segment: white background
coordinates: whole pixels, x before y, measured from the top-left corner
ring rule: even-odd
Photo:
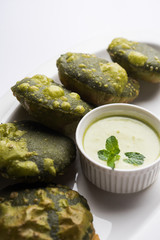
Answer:
[[[49,60],[52,56],[59,55],[67,51],[73,46],[101,34],[113,33],[114,36],[125,36],[125,33],[138,31],[140,35],[146,34],[150,35],[154,31],[155,36],[160,38],[160,0],[136,0],[132,1],[128,0],[73,0],[0,0],[0,97],[5,94],[16,81],[20,80],[41,64]]]

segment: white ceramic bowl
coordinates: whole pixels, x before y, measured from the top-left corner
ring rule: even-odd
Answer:
[[[110,104],[101,106],[94,109],[84,116],[79,123],[76,132],[76,141],[80,154],[81,163],[82,169],[86,177],[94,184],[98,187],[106,191],[117,193],[132,193],[140,191],[150,186],[156,179],[158,175],[160,168],[160,157],[155,161],[151,164],[137,169],[115,169],[113,170],[109,167],[97,162],[89,157],[85,152],[83,146],[83,138],[85,131],[90,124],[94,121],[104,117],[116,115],[126,116],[136,118],[143,121],[153,127],[160,137],[160,120],[152,113],[144,108],[129,104],[117,103],[119,104]]]

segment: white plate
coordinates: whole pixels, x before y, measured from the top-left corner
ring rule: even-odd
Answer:
[[[59,183],[63,183],[75,189],[87,199],[94,217],[94,223],[96,231],[99,235],[101,240],[115,240],[119,239],[128,240],[147,240],[152,239],[156,240],[160,239],[159,223],[160,221],[160,176],[157,180],[151,187],[141,192],[134,194],[122,195],[105,192],[97,188],[86,179],[82,173],[78,157],[76,163],[73,167],[72,171],[67,174]],[[141,82],[140,96],[132,103],[146,108],[158,115],[160,118],[160,84],[154,84]],[[4,97],[0,99],[0,120],[2,123],[14,120],[27,119],[28,115],[22,108],[10,90]],[[110,60],[109,56],[105,50],[110,42],[115,36],[102,36],[98,38],[92,39],[80,45],[69,50],[69,51],[93,53],[100,57],[102,57]],[[56,65],[56,61],[59,56],[56,56],[51,60],[38,68],[26,76],[31,76],[37,73],[40,74],[45,74],[49,77],[53,78],[56,82],[59,82]],[[140,39],[140,35],[136,38],[130,35],[130,39],[141,41],[151,44],[155,47],[160,50],[160,47],[155,40],[147,38]],[[1,186],[4,186],[5,182],[1,182]]]

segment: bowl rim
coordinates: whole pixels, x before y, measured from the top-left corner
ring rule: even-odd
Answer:
[[[160,125],[160,120],[158,116],[147,109],[143,107],[137,105],[125,103],[110,103],[112,104],[107,104],[100,106],[97,107],[93,109],[84,116],[80,121],[77,126],[75,136],[76,144],[79,150],[83,155],[85,158],[86,159],[97,167],[101,168],[106,171],[109,171],[123,173],[128,173],[139,172],[144,171],[152,167],[160,162],[160,156],[153,162],[143,167],[142,167],[135,169],[115,169],[117,168],[111,169],[113,168],[104,165],[98,162],[97,162],[90,157],[86,153],[83,148],[83,145],[81,141],[80,143],[79,133],[80,135],[81,126],[88,118],[89,117],[97,112],[103,110],[101,109],[116,107],[121,107],[128,108],[136,110],[136,109],[142,112],[144,112],[152,118],[159,122]],[[88,126],[86,126],[84,131],[83,134],[84,137],[84,133]],[[158,132],[155,128],[151,125],[156,132]],[[94,118],[93,117],[92,122],[94,122]],[[98,118],[95,118],[95,120],[98,120]],[[100,116],[99,120],[101,118]],[[83,138],[82,139],[83,141]]]

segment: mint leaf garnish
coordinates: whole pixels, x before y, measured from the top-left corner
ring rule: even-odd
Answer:
[[[115,167],[115,163],[118,159],[119,161],[120,156],[117,154],[120,152],[117,139],[113,136],[110,136],[106,141],[105,147],[107,148],[102,150],[101,150],[97,152],[99,159],[100,159],[107,162],[107,165],[111,167],[113,170]]]
[[[115,162],[120,159],[120,155],[113,155],[115,156],[111,155],[107,162],[107,165],[113,169],[115,168]]]
[[[125,154],[128,158],[127,159],[123,159],[123,161],[128,162],[126,163],[132,164],[136,166],[138,165],[142,165],[144,162],[144,160],[145,156],[139,153],[135,152],[126,152]]]
[[[105,147],[106,149],[99,150],[97,153],[100,160],[106,161],[108,166],[112,168],[113,170],[115,167],[115,162],[119,160],[120,158],[120,154],[119,156],[120,151],[118,143],[118,141],[115,136],[111,136],[107,139],[106,140]],[[124,159],[123,160],[123,161],[136,166],[138,165],[142,165],[144,162],[144,160],[145,156],[137,152],[126,152],[125,155],[128,158]]]
[[[105,146],[108,152],[111,152],[109,153],[114,155],[119,153],[120,152],[117,139],[115,138],[117,137],[111,136],[106,140],[106,145]]]
[[[107,150],[103,149],[103,150],[98,151],[98,155],[99,159],[106,161],[107,161],[110,155],[110,154]]]

